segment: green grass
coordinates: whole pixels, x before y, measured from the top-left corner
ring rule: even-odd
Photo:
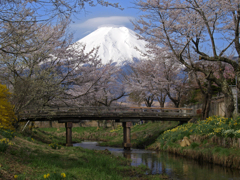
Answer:
[[[89,150],[78,147],[63,147],[60,149],[53,149],[48,145],[61,139],[57,135],[52,133],[55,131],[49,131],[45,133],[41,130],[35,128],[34,132],[27,131],[22,134],[16,133],[17,137],[13,137],[11,141],[14,145],[9,146],[6,153],[0,152],[0,179],[13,179],[14,175],[18,175],[17,179],[39,180],[43,180],[45,175],[50,174],[47,179],[56,180],[66,179],[69,180],[95,180],[101,180],[109,179],[113,180],[132,179],[139,179],[139,177],[143,177],[145,179],[151,179],[153,178],[158,179],[154,176],[150,176],[144,175],[147,169],[146,166],[134,167],[128,166],[129,160],[122,157],[116,157],[107,151],[101,151]],[[66,178],[61,177],[62,172],[66,174]],[[78,128],[79,132],[81,132],[82,128]],[[0,134],[0,139],[4,137]]]

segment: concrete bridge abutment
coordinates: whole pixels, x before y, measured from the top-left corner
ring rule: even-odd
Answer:
[[[126,150],[130,150],[132,146],[131,141],[131,130],[132,122],[122,122],[123,132],[123,148]]]
[[[65,123],[66,131],[66,146],[69,147],[73,146],[72,141],[72,122],[67,122]]]

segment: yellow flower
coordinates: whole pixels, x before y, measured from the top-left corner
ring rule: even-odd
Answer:
[[[18,177],[18,175],[14,175],[14,178],[17,179]]]
[[[48,178],[47,177],[46,173],[45,175],[44,173],[44,179]]]
[[[65,178],[66,176],[66,174],[65,173],[61,173],[61,177]]]
[[[47,178],[51,175],[48,173],[47,176]]]

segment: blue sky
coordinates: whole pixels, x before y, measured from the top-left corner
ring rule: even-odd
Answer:
[[[79,14],[75,15],[73,18],[74,23],[71,23],[69,30],[74,33],[74,42],[82,38],[97,29],[98,27],[105,26],[113,25],[118,26],[125,26],[131,29],[133,29],[133,25],[131,24],[130,19],[134,20],[136,18],[140,15],[140,11],[136,9],[132,8],[131,7],[135,6],[129,0],[112,0],[108,2],[114,3],[118,3],[117,2],[125,9],[123,10],[118,9],[108,6],[110,7],[103,7],[99,5],[95,7],[92,7],[86,6],[85,12],[83,11]]]

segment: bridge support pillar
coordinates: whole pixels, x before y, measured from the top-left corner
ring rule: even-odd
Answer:
[[[125,150],[130,150],[131,146],[131,129],[132,123],[130,122],[122,122],[123,130],[123,146]]]
[[[67,122],[65,123],[66,131],[66,146],[73,146],[72,141],[72,122]]]

